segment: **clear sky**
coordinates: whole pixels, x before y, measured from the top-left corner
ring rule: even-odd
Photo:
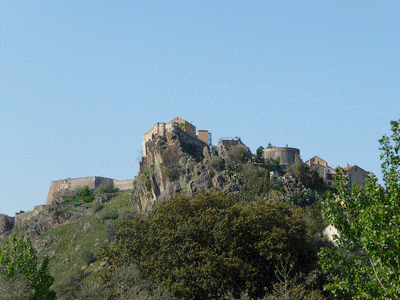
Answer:
[[[316,154],[333,166],[356,165],[381,177],[378,138],[390,132],[390,120],[400,118],[399,90],[400,76],[400,1],[323,0],[313,1],[258,0],[194,1],[112,1],[96,0],[74,1],[0,0],[0,213],[11,215],[20,210],[32,210],[34,206],[45,203],[51,181],[75,177],[102,176],[122,180],[136,177],[142,146],[142,135],[157,122],[168,122],[177,116],[192,122],[197,128],[211,130],[214,146],[219,138],[239,136],[253,152],[261,145],[299,147],[304,162]]]

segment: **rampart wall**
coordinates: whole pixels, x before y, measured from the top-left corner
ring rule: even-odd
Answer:
[[[52,181],[46,202],[46,205],[50,205],[55,201],[56,196],[61,195],[66,195],[71,193],[76,192],[87,186],[91,189],[94,189],[104,182],[110,182],[113,186],[113,188],[118,188],[121,190],[128,190],[133,188],[132,184],[133,180],[118,180],[96,176],[92,176],[94,177],[89,177],[68,179],[55,181]]]
[[[179,127],[175,127],[174,129],[177,134],[180,141],[186,144],[190,145],[194,145],[200,148],[201,149],[208,146],[208,144],[197,138],[190,135]]]
[[[91,189],[95,189],[95,176],[91,177],[77,178],[61,180],[56,181],[52,181],[46,202],[46,205],[51,205],[53,202],[57,194],[65,194],[77,191],[81,189],[86,186],[87,186]]]
[[[15,224],[17,224],[17,223],[29,220],[35,217],[41,212],[46,211],[44,210],[49,209],[49,206],[43,205],[39,205],[35,206],[33,211],[29,211],[24,213],[18,214],[15,217]]]
[[[263,155],[264,159],[269,158],[275,159],[279,157],[280,159],[280,165],[286,167],[295,162],[296,158],[300,158],[300,150],[296,148],[284,147],[268,147],[270,148],[263,149]]]
[[[131,179],[127,180],[113,180],[113,185],[114,189],[117,188],[122,191],[124,190],[128,190],[133,189],[133,180]]]
[[[157,135],[161,136],[165,136],[167,127],[174,126],[169,123],[166,123],[158,122],[147,132],[144,134],[143,135],[143,156],[144,158],[147,154],[145,145],[147,141],[151,140],[152,139]]]

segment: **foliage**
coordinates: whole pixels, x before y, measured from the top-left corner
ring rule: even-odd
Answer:
[[[312,267],[315,256],[308,239],[301,210],[284,203],[273,201],[267,203],[260,201],[245,205],[239,203],[234,196],[217,193],[198,192],[192,198],[178,195],[156,205],[147,218],[136,217],[132,220],[125,220],[121,222],[115,241],[105,249],[104,256],[109,257],[109,263],[113,266],[123,266],[127,264],[136,264],[144,276],[153,280],[157,279],[174,294],[176,299],[208,299],[219,297],[229,291],[236,297],[247,290],[251,297],[263,296],[266,288],[272,288],[273,279],[273,266],[277,259],[279,253],[291,254],[295,265],[294,269],[306,271]]]
[[[92,206],[92,212],[95,213],[103,209],[103,204],[98,201],[95,201]]]
[[[81,256],[86,265],[89,266],[89,265],[97,260],[97,256],[91,251],[87,249],[82,252]]]
[[[275,268],[275,274],[278,280],[273,287],[273,292],[268,295],[265,299],[268,300],[296,300],[294,299],[303,300],[321,300],[326,299],[319,290],[313,290],[307,289],[307,284],[299,282],[302,278],[302,274],[298,273],[294,275],[291,274],[294,266],[293,262],[290,262],[290,256],[286,256],[284,259],[280,254],[279,258],[279,262]]]
[[[119,214],[118,209],[114,207],[107,206],[102,212],[101,215],[101,219],[106,220],[116,220],[118,218]]]
[[[54,280],[53,277],[49,274],[48,267],[49,260],[46,256],[40,266],[39,264],[36,251],[28,238],[23,239],[21,238],[18,239],[13,236],[9,240],[9,245],[5,247],[0,247],[0,270],[2,278],[19,279],[26,282],[22,283],[22,287],[26,289],[26,283],[28,284],[29,289],[33,291],[29,298],[30,299],[49,299],[55,294],[49,290]]]
[[[239,144],[229,148],[228,152],[229,154],[227,159],[228,161],[228,163],[243,163],[247,161],[250,157],[251,155],[246,148],[246,147],[240,144]]]
[[[245,164],[242,168],[241,172],[243,180],[242,191],[246,198],[252,200],[258,197],[265,197],[268,193],[271,188],[270,174],[268,169],[264,168],[251,164]]]
[[[257,148],[256,152],[258,157],[261,158],[263,153],[264,147],[261,146]]]
[[[76,292],[73,299],[91,299],[95,300],[114,299],[157,300],[168,300],[172,298],[163,286],[156,282],[148,280],[143,278],[138,269],[135,266],[131,265],[103,271],[100,276],[91,281],[83,283]]]
[[[28,299],[32,296],[33,292],[30,287],[29,282],[25,276],[19,274],[10,278],[1,274],[0,275],[0,299],[4,300],[19,299]]]
[[[379,140],[380,144],[384,188],[379,185],[374,174],[367,174],[367,183],[365,189],[357,185],[350,185],[346,173],[342,170],[337,170],[336,178],[338,195],[328,194],[323,208],[326,219],[339,230],[340,235],[337,239],[338,248],[328,247],[322,249],[321,258],[324,268],[333,281],[325,287],[338,297],[342,299],[400,299],[400,264],[399,260],[400,242],[400,138],[399,120],[391,122],[393,132],[390,138],[386,136]]]
[[[57,293],[57,299],[77,299],[77,292],[79,291],[83,278],[84,278],[83,271],[78,272],[70,274],[62,280],[56,283],[54,287]]]
[[[313,189],[311,190],[325,191],[325,185],[322,178],[318,174],[315,170],[312,169],[298,158],[294,163],[290,165],[286,171],[286,175],[292,176],[297,182],[302,184],[306,188]]]
[[[284,192],[283,196],[281,200],[288,202],[292,204],[302,206],[302,207],[313,204],[318,202],[319,198],[317,192],[311,189],[306,187],[300,182],[296,180],[291,176],[285,176],[283,177],[279,177],[276,182],[275,188],[277,188]]]
[[[94,200],[94,196],[92,192],[87,185],[85,187],[76,193],[73,194],[65,198],[64,201],[65,204],[71,204],[88,203],[92,202]]]

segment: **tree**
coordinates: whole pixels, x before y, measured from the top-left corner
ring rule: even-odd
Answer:
[[[32,291],[27,299],[50,299],[55,296],[54,292],[50,291],[50,287],[54,281],[53,277],[49,274],[48,267],[49,262],[48,257],[44,258],[43,262],[39,265],[36,251],[31,244],[30,239],[26,238],[25,239],[12,236],[9,241],[9,245],[4,247],[0,247],[0,275],[6,279],[20,279],[28,284],[28,290]]]
[[[115,240],[105,251],[104,255],[109,258],[108,262],[114,267],[135,264],[147,279],[158,280],[174,294],[175,299],[215,299],[231,291],[235,298],[247,290],[251,297],[263,297],[266,289],[272,289],[272,284],[276,279],[274,275],[274,266],[280,254],[286,255],[291,254],[291,258],[294,263],[294,272],[306,272],[312,268],[316,258],[313,247],[309,241],[301,209],[279,201],[259,201],[247,204],[239,203],[236,197],[219,193],[198,192],[192,197],[178,195],[157,204],[148,217],[122,221]]]
[[[391,138],[385,135],[379,140],[380,144],[384,187],[380,186],[375,175],[368,174],[365,189],[357,185],[350,185],[346,173],[342,170],[337,170],[336,179],[338,195],[328,193],[323,208],[325,216],[340,232],[340,236],[336,239],[338,247],[327,247],[322,249],[321,256],[322,266],[333,281],[324,287],[341,299],[400,299],[400,166],[400,136],[399,121],[391,121],[392,133]]]
[[[262,158],[263,150],[265,148],[261,146],[257,148],[256,153],[257,151],[257,156],[260,158]]]

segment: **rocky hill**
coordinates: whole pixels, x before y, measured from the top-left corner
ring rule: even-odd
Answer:
[[[178,127],[174,127],[163,136],[156,136],[145,143],[147,155],[141,161],[139,174],[134,183],[135,188],[132,197],[132,209],[140,211],[148,211],[158,201],[167,199],[177,193],[190,195],[199,190],[230,192],[239,193],[243,188],[243,179],[240,172],[235,167],[238,163],[251,162],[259,168],[270,171],[280,169],[278,164],[257,164],[257,158],[251,154],[250,150],[239,138],[231,140],[220,140],[217,146],[209,146],[205,144],[191,143],[194,138],[190,137]]]

